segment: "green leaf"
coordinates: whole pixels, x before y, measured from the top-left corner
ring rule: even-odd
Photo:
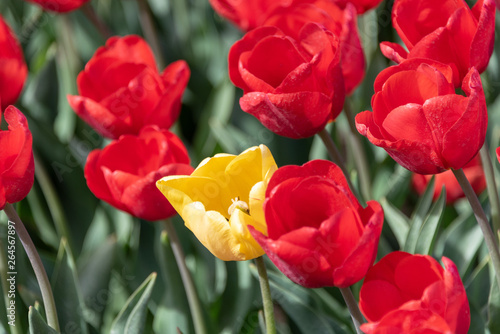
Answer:
[[[444,211],[446,204],[446,191],[443,185],[439,198],[432,207],[424,222],[419,235],[418,238],[415,250],[415,253],[422,254],[426,254],[431,255],[435,241],[437,237],[437,233],[443,217]]]
[[[84,334],[88,334],[88,330],[87,325],[84,319],[84,315],[86,311],[81,292],[79,287],[78,276],[75,263],[67,241],[63,238],[61,242],[54,271],[51,282],[60,326],[64,331],[69,331],[78,332]]]
[[[490,292],[488,304],[488,319],[487,326],[491,333],[500,333],[500,290],[496,281],[497,280],[493,280]]]
[[[279,304],[294,323],[303,333],[313,333],[332,334],[347,333],[344,326],[337,323],[328,315],[320,311],[315,305],[308,290],[297,285],[281,274],[268,271],[269,280],[271,288],[272,297],[274,302]],[[252,266],[252,272],[256,275],[256,268]]]
[[[416,246],[418,241],[423,222],[429,211],[432,201],[434,190],[435,179],[436,178],[432,177],[424,193],[421,197],[413,214],[411,218],[410,229],[406,241],[404,245],[404,251],[411,253],[415,253]]]
[[[124,306],[114,321],[110,333],[113,334],[142,334],[144,328],[148,309],[147,305],[149,301],[157,275],[156,273],[151,273],[146,279],[129,298]]]
[[[258,301],[261,306],[261,299],[257,281],[252,278],[249,262],[235,261],[237,262],[226,262],[225,264],[228,271],[228,279],[226,284],[226,288],[221,298],[221,307],[219,313],[219,322],[221,325],[221,333],[235,333],[240,331],[244,325],[245,316],[256,306],[254,304]]]
[[[389,202],[388,202],[386,198],[381,198],[380,202],[383,208],[385,220],[389,226],[391,230],[395,236],[400,248],[403,249],[405,245],[408,235],[409,229],[409,222],[407,217],[400,211]]]
[[[160,241],[157,250],[158,261],[161,271],[161,276],[164,280],[165,290],[163,297],[157,306],[153,326],[156,332],[161,333],[174,333],[178,327],[184,333],[190,333],[195,331],[191,320],[189,306],[187,298],[177,263],[170,245],[170,240],[164,230],[158,239]]]
[[[111,292],[109,288],[111,272],[115,262],[116,240],[116,236],[112,235],[94,251],[80,260],[78,268],[80,286],[83,298],[87,303],[88,310],[88,315],[86,319],[90,324],[96,328],[100,328],[101,323],[104,310],[108,304]]]
[[[29,330],[30,334],[57,334],[58,332],[54,329],[46,324],[46,323],[38,311],[34,307],[30,306],[28,315],[29,321]]]

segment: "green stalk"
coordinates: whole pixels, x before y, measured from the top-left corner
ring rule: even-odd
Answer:
[[[351,317],[357,333],[359,334],[363,334],[363,333],[360,328],[361,325],[364,321],[363,316],[360,311],[357,303],[354,297],[350,288],[346,287],[347,288],[339,288],[351,315]]]
[[[83,13],[87,18],[94,26],[104,39],[106,40],[113,36],[112,32],[111,31],[107,26],[99,17],[89,2],[80,7],[80,8]]]
[[[481,149],[480,152],[481,159],[486,181],[488,194],[491,206],[491,212],[493,231],[496,236],[500,231],[500,201],[498,193],[497,188],[493,166],[490,155],[488,149],[486,142]]]
[[[9,295],[9,290],[7,286],[8,280],[7,282],[8,276],[7,277],[8,268],[7,255],[5,251],[6,244],[5,246],[0,238],[0,275],[2,290],[3,291],[5,307],[9,307],[10,301]],[[10,326],[11,334],[23,334],[20,325]],[[16,313],[18,307],[16,303]]]
[[[350,134],[350,139],[348,143],[352,144],[351,147],[353,151],[354,156],[354,160],[359,174],[361,191],[363,195],[366,200],[371,199],[372,195],[371,183],[369,171],[366,158],[365,152],[359,139],[359,134],[356,128],[354,115],[351,108],[348,100],[346,100],[344,106],[344,111],[349,124]]]
[[[48,325],[60,333],[56,307],[50,283],[42,262],[38,253],[24,225],[13,206],[9,203],[6,203],[4,210],[9,220],[13,222],[15,227],[16,232],[24,248],[32,266],[41,291]]]
[[[482,231],[493,265],[498,285],[500,286],[500,255],[497,243],[496,242],[496,238],[493,233],[485,213],[478,198],[464,173],[462,169],[452,170],[458,182],[462,188],[474,212],[476,219]]]
[[[274,316],[274,308],[270,290],[269,282],[267,273],[264,261],[262,256],[255,259],[255,261],[258,271],[259,277],[259,281],[261,289],[263,304],[264,313],[266,329],[267,334],[276,334],[276,326]]]
[[[352,192],[363,206],[366,204],[365,202],[358,193],[351,181],[350,176],[346,167],[343,159],[335,144],[327,130],[323,129],[317,134],[322,140],[330,155],[332,160],[342,171]]]
[[[58,197],[57,193],[43,164],[36,153],[34,151],[35,171],[35,177],[41,189],[46,201],[57,231],[58,235],[66,239],[71,250],[72,248],[72,239],[70,236],[67,222],[62,205]]]
[[[153,23],[152,12],[147,0],[137,0],[139,7],[139,17],[141,26],[146,39],[151,47],[153,51],[156,56],[157,64],[160,69],[163,69],[165,66],[158,37]]]
[[[167,220],[163,220],[163,225],[168,238],[170,239],[170,244],[173,252],[180,272],[184,287],[187,296],[195,330],[195,333],[200,334],[204,334],[208,333],[206,327],[201,306],[193,280],[185,262],[185,256],[181,246],[181,244],[172,222]]]

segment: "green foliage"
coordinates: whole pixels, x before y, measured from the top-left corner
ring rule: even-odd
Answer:
[[[66,94],[77,94],[76,78],[96,49],[106,41],[80,10],[62,15],[44,12],[26,0],[0,0],[0,11],[19,37],[29,69],[29,77],[17,106],[26,114],[33,135],[36,166],[35,184],[29,196],[16,206],[42,258],[52,284],[62,333],[158,333],[195,333],[186,294],[170,243],[159,222],[140,221],[101,202],[88,189],[82,171],[89,151],[104,146],[105,141],[71,111],[66,99]],[[253,145],[264,144],[271,149],[278,165],[301,164],[313,158],[328,158],[324,147],[317,139],[293,140],[276,136],[239,108],[240,91],[229,81],[227,73],[227,56],[230,46],[242,36],[241,32],[214,13],[207,0],[149,0],[165,63],[180,59],[188,61],[192,74],[184,97],[180,118],[173,129],[186,143],[194,166],[206,157],[222,152],[236,154]],[[491,275],[483,238],[468,204],[461,201],[447,207],[445,191],[433,202],[433,180],[419,199],[411,186],[411,173],[397,164],[382,150],[360,137],[368,158],[374,198],[384,207],[385,223],[378,258],[393,250],[448,257],[456,263],[468,293],[472,318],[471,333],[500,333],[500,292]],[[209,333],[263,333],[258,323],[262,303],[254,266],[249,262],[223,262],[213,257],[193,236],[178,217],[173,218],[203,310]],[[355,333],[346,307],[339,292],[334,289],[306,289],[294,284],[267,262],[276,311],[278,327],[282,333]],[[383,40],[396,41],[390,22],[390,1],[384,1],[380,7],[358,19],[367,61],[366,79],[349,99],[354,112],[369,109],[375,76],[390,63],[381,54],[377,44]],[[17,329],[8,326],[5,316],[5,299],[0,299],[0,333],[55,334],[45,323],[44,313],[32,306],[42,299],[32,270],[19,243],[17,255]],[[139,20],[137,1],[92,0],[90,4],[115,35],[136,34],[144,36]],[[489,129],[487,142],[492,150],[500,145],[500,53],[498,37],[490,66],[482,76],[489,109]],[[351,145],[344,135],[347,121],[342,117],[327,127],[350,166],[354,166]],[[5,216],[0,212],[0,247],[5,248]],[[483,207],[490,213],[487,199],[482,196]],[[500,168],[495,161],[494,168],[498,181]]]

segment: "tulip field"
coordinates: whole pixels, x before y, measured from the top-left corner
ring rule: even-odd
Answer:
[[[0,334],[216,334],[310,334],[496,334],[500,332],[500,49],[498,40],[500,0],[4,0],[0,1],[0,287]]]

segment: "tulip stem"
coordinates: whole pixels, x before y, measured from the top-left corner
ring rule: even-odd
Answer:
[[[141,26],[146,39],[150,45],[156,57],[157,63],[159,68],[162,69],[165,67],[163,60],[161,49],[158,37],[153,23],[152,12],[147,0],[137,0],[139,8],[139,17]]]
[[[327,130],[324,129],[317,133],[322,140],[327,149],[332,160],[336,165],[340,167],[344,175],[351,190],[358,199],[364,206],[365,202],[358,193],[351,181],[350,176],[346,167],[343,159],[335,144]]]
[[[462,169],[452,170],[458,182],[462,188],[471,206],[477,221],[482,231],[493,265],[498,285],[500,286],[500,255],[497,243],[485,213],[478,198],[464,173]]]
[[[188,302],[191,313],[196,334],[204,334],[208,333],[206,327],[201,306],[193,280],[185,262],[185,257],[179,238],[171,221],[167,220],[163,220],[164,229],[170,241],[170,244],[180,272],[184,287],[188,300]]]
[[[500,201],[497,189],[493,166],[490,155],[488,149],[486,142],[481,149],[480,152],[481,159],[486,181],[488,194],[490,200],[491,208],[491,212],[493,231],[496,236],[500,230]]]
[[[361,313],[358,306],[357,302],[354,297],[350,288],[348,287],[344,287],[346,288],[339,288],[351,315],[352,320],[356,330],[356,333],[360,334],[364,334],[363,333],[360,328],[361,325],[364,321],[363,315]]]
[[[267,334],[276,334],[276,328],[274,316],[274,308],[271,294],[267,272],[263,257],[262,256],[255,259],[255,261],[258,271],[259,277],[259,281],[261,289],[263,304],[264,313],[266,329]]]
[[[8,265],[7,254],[5,250],[5,246],[2,239],[0,237],[0,277],[2,284],[0,284],[2,286],[2,290],[4,297],[4,302],[6,307],[10,307],[10,300],[13,298],[9,294],[9,288],[7,284],[3,284],[3,282],[9,282],[8,279],[10,278],[8,272]],[[23,334],[22,328],[18,325],[10,326],[11,334]],[[19,305],[16,304],[16,313]]]
[[[80,8],[83,13],[87,18],[94,26],[104,39],[106,40],[113,36],[113,35],[111,31],[107,26],[99,17],[89,2],[85,4]]]
[[[359,175],[360,185],[363,196],[366,200],[370,199],[372,195],[371,183],[369,171],[367,167],[366,156],[359,138],[359,134],[356,128],[354,115],[348,100],[346,100],[344,104],[344,111],[349,124],[350,132],[350,141],[347,141],[352,144],[354,159]]]
[[[39,255],[23,223],[19,217],[14,207],[10,203],[6,203],[4,210],[8,218],[14,225],[17,234],[29,259],[39,285],[46,314],[47,322],[49,326],[60,332],[56,307],[49,279],[45,270],[43,264]]]

